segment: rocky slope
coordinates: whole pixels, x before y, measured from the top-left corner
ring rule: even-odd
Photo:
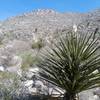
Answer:
[[[28,90],[29,89],[32,93],[32,87],[31,85],[33,84],[32,79],[31,81],[33,75],[32,71],[36,70],[35,65],[38,61],[39,52],[47,47],[47,45],[51,45],[55,38],[58,38],[60,33],[65,33],[70,30],[71,30],[76,27],[77,27],[78,31],[83,31],[81,32],[86,33],[87,31],[94,32],[96,28],[99,33],[100,31],[100,9],[91,12],[85,13],[70,13],[72,12],[65,13],[61,13],[54,11],[50,9],[39,9],[34,11],[26,13],[25,13],[21,15],[10,18],[7,19],[7,20],[0,22],[0,79],[2,84],[5,80],[3,77],[3,76],[7,77],[6,81],[9,77],[11,80],[15,79],[8,75],[10,74],[13,73],[17,75],[22,78],[22,84],[20,85],[29,86]],[[36,83],[39,85],[37,85],[38,87],[41,83],[43,87],[43,82],[42,84],[41,81]],[[100,34],[95,35],[99,38],[100,38]],[[93,95],[91,91],[89,93],[90,96]],[[85,100],[89,100],[88,96]],[[39,81],[38,78],[37,81]],[[9,82],[9,81],[7,82],[8,84]],[[15,81],[13,81],[14,84]],[[12,82],[9,83],[11,83],[12,85]],[[44,89],[45,90],[47,87]]]
[[[28,40],[32,39],[34,36],[34,34],[39,34],[39,36],[44,37],[50,35],[50,34],[55,32],[55,30],[60,29],[65,29],[70,27],[74,24],[78,24],[82,22],[83,21],[85,16],[86,16],[86,14],[74,13],[62,13],[56,12],[52,10],[48,10],[49,9],[45,10],[40,10],[34,11],[20,15],[20,16],[13,17],[9,19],[8,19],[3,22],[2,23],[0,27],[0,31],[1,33],[5,33],[5,35],[9,35],[13,38],[17,39]]]

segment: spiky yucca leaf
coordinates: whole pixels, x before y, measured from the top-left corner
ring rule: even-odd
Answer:
[[[45,79],[55,85],[63,89],[68,93],[71,94],[75,94],[85,90],[93,88],[98,87],[100,86],[100,73],[98,70],[100,67],[100,55],[99,46],[97,43],[97,39],[93,39],[93,34],[89,34],[83,35],[85,34],[71,33],[73,32],[66,34],[66,37],[61,37],[59,42],[55,44],[55,46],[48,51],[47,52],[47,53],[42,55],[41,60],[41,61],[38,65],[38,66],[40,69],[40,75]]]

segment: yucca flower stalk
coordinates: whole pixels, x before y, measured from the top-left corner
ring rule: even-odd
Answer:
[[[98,39],[93,37],[94,35],[94,33],[90,34],[89,33],[85,34],[72,32],[69,32],[65,35],[67,36],[62,36],[57,43],[54,44],[54,47],[53,47],[49,50],[46,52],[42,54],[40,62],[37,66],[40,68],[40,75],[49,82],[56,86],[61,88],[65,90],[64,99],[65,100],[75,100],[77,94],[83,91],[90,89],[95,88],[100,86],[100,72],[98,71],[100,67],[100,47],[98,43],[97,44]]]

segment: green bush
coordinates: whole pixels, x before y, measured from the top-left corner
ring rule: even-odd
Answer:
[[[16,74],[8,72],[0,72],[0,80],[5,79],[7,79],[11,78],[11,79],[15,78]]]
[[[33,65],[33,58],[31,54],[26,54],[24,55],[23,56],[22,60],[22,64],[21,68],[24,70],[28,69],[29,67]]]
[[[41,40],[40,38],[37,42],[33,41],[32,45],[32,49],[41,49],[44,45],[42,38]]]
[[[21,65],[22,70],[26,70],[30,68],[32,65],[37,63],[38,61],[38,57],[37,56],[33,56],[32,53],[28,52],[26,53],[25,53],[21,55],[22,59],[22,67]]]
[[[19,90],[20,84],[20,80],[19,82],[20,78],[18,75],[17,75],[13,73],[7,72],[0,72],[0,82],[1,80],[0,85],[0,93],[2,93],[2,97],[0,97],[1,98],[4,100],[12,100],[12,97],[14,93],[17,93],[18,88]],[[0,98],[0,100],[1,100],[1,99]]]

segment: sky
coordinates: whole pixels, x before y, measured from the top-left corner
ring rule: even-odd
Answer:
[[[3,20],[9,17],[19,15],[25,12],[27,12],[38,9],[51,9],[61,12],[85,12],[92,11],[92,10],[100,8],[100,0],[0,0],[0,20]]]

